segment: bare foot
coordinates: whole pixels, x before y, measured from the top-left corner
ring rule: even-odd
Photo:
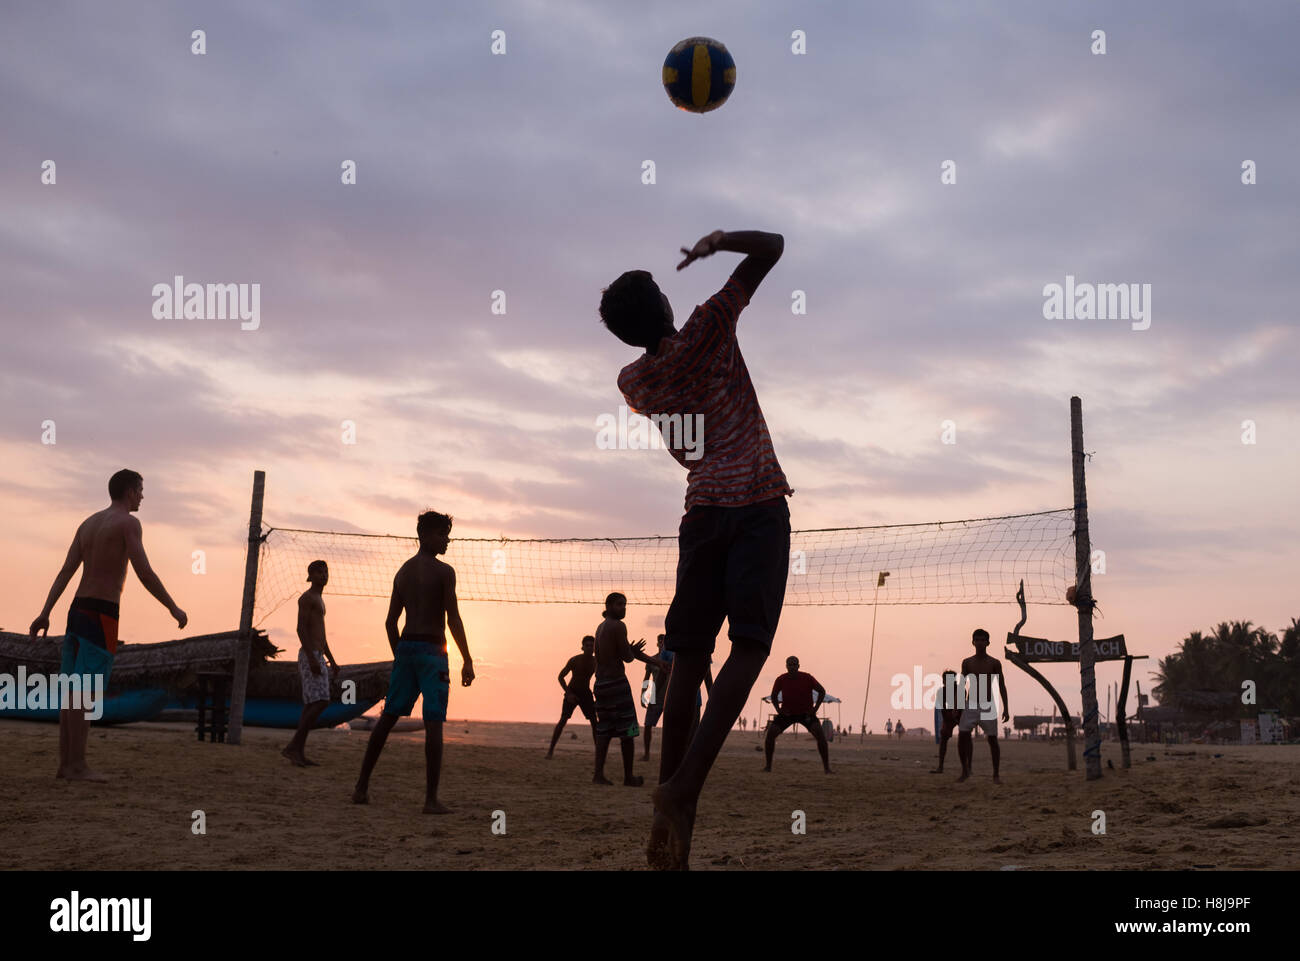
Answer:
[[[107,777],[86,767],[82,767],[77,769],[66,769],[63,775],[67,780],[78,780],[96,782],[103,782],[108,780]]]
[[[940,774],[944,773],[941,767],[936,769],[929,770],[929,773],[934,774]]]
[[[320,766],[318,762],[313,761],[305,757],[304,754],[303,759],[306,766]]]
[[[993,783],[997,784],[1001,784],[1000,778],[996,775],[993,778]]]
[[[611,785],[614,783],[609,780],[602,774],[598,773],[593,778],[593,783],[601,785]]]
[[[546,760],[552,760],[554,755],[550,752],[549,752],[544,756]]]
[[[825,774],[829,775],[834,773],[833,771],[830,767],[826,767],[824,770],[824,774]]]
[[[303,767],[308,765],[304,755],[300,752],[294,752],[291,748],[287,747],[281,751],[281,755],[292,762],[296,766]]]
[[[959,783],[964,781],[968,779],[970,775],[967,772],[963,772],[957,780]]]
[[[369,804],[368,790],[360,787],[357,787],[354,791],[352,797],[352,802],[355,804]]]
[[[630,778],[625,778],[624,786],[637,787],[643,786],[644,782],[644,776],[634,776]]]
[[[694,802],[683,799],[673,794],[665,783],[654,790],[655,819],[652,825],[651,839],[647,849],[647,859],[650,866],[657,870],[688,870],[696,807]]]
[[[435,799],[432,801],[426,801],[422,813],[426,814],[448,814],[453,813],[451,809]]]
[[[766,772],[770,773],[772,769],[769,764],[769,766],[765,766],[761,771]]]

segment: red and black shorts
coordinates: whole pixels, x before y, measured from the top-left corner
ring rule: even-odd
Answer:
[[[773,736],[778,735],[788,728],[796,724],[801,724],[816,735],[822,733],[822,724],[815,714],[777,714],[770,719],[769,730]]]
[[[769,653],[783,604],[790,558],[790,512],[784,496],[760,503],[741,507],[695,506],[683,517],[679,529],[679,554],[675,595],[665,619],[665,648],[673,653],[688,652],[712,653],[724,619],[729,622],[729,638],[758,644]]]

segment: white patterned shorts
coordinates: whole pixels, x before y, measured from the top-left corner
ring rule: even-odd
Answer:
[[[304,704],[330,700],[330,678],[329,667],[322,653],[317,651],[310,654],[304,649],[299,649],[298,664]],[[320,666],[320,674],[313,674],[310,659],[313,655]]]

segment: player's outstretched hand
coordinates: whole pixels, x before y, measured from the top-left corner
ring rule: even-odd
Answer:
[[[634,653],[641,653],[645,650],[646,642],[644,639],[640,639],[630,645],[630,646]]]
[[[33,621],[30,627],[30,636],[31,640],[35,641],[39,632],[45,632],[46,637],[48,637],[49,620],[47,615],[41,615]]]
[[[463,664],[462,671],[462,685],[466,687],[470,686],[475,678],[475,674],[472,666],[472,662],[467,661]]]
[[[677,270],[681,270],[695,260],[712,255],[718,249],[717,245],[721,242],[724,232],[720,230],[716,230],[700,240],[689,250],[684,247],[680,248],[682,253],[686,255],[682,262],[678,264]]]

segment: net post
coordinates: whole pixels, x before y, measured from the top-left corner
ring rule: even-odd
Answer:
[[[231,700],[227,743],[240,745],[252,639],[252,624],[260,547],[264,492],[265,472],[259,470],[254,472],[243,594],[241,605],[240,624],[230,696]]]
[[[1076,559],[1076,594],[1075,603],[1077,607],[1084,737],[1085,745],[1084,753],[1086,780],[1101,779],[1101,744],[1098,719],[1095,672],[1095,653],[1092,619],[1091,558],[1085,478],[1081,404],[1081,398],[1075,396],[1070,399]]]

